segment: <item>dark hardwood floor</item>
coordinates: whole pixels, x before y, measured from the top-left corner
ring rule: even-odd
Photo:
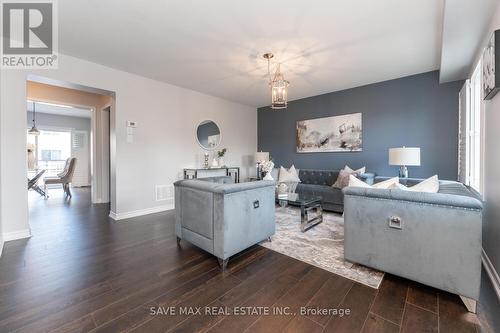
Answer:
[[[457,296],[427,287],[387,274],[380,288],[376,290],[256,245],[232,259],[226,273],[221,273],[215,258],[185,242],[178,248],[175,241],[173,212],[168,212],[117,222],[108,220],[108,205],[90,205],[89,189],[75,189],[73,199],[69,202],[52,190],[49,201],[30,194],[30,221],[33,235],[31,239],[6,243],[0,263],[0,332],[164,332],[168,331],[183,332],[397,332],[479,332],[481,327],[477,317],[467,312]],[[287,310],[290,314],[277,315],[204,313],[208,306],[216,312],[222,309],[252,309],[256,307]],[[349,309],[350,315],[322,315],[315,313],[299,314],[302,306],[310,308]],[[202,314],[179,313],[181,307],[203,307]],[[157,313],[160,305],[164,311],[173,306],[177,313],[171,315],[161,314],[151,315],[152,309]]]

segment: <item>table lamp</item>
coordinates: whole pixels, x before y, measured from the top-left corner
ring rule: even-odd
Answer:
[[[404,178],[408,178],[408,166],[420,166],[420,148],[416,147],[403,147],[399,148],[389,148],[389,165],[400,166],[399,177]]]

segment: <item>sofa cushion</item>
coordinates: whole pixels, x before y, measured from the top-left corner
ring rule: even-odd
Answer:
[[[299,172],[299,177],[302,183],[304,184],[321,185],[332,186],[335,182],[338,177],[339,171],[335,170],[336,171],[320,170],[301,169]]]
[[[297,186],[296,192],[298,193],[319,196],[321,197],[323,202],[326,202],[336,204],[343,204],[343,195],[342,190],[325,185],[317,185],[300,183]]]

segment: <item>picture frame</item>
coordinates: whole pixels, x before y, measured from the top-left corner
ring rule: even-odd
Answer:
[[[296,153],[338,152],[358,152],[362,151],[362,113],[354,113],[350,114],[341,115],[297,121],[296,126]]]
[[[487,45],[483,52],[482,59],[482,83],[484,100],[491,100],[497,93],[500,89],[500,75],[496,75],[496,71],[500,70],[500,30],[496,30],[492,35],[489,40]]]

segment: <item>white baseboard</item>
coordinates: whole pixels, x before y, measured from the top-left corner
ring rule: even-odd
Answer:
[[[174,205],[173,200],[168,200],[169,203],[165,205],[144,209],[127,212],[121,213],[116,213],[112,211],[110,211],[109,217],[116,221],[146,215],[157,213],[174,209]]]
[[[2,236],[2,235],[0,235],[0,259],[3,251],[3,249],[4,242]]]
[[[482,262],[485,269],[490,279],[497,296],[500,301],[500,277],[498,273],[495,269],[492,263],[483,248],[482,251]]]
[[[3,238],[3,242],[6,242],[20,239],[29,238],[31,237],[31,233],[30,229],[24,229],[26,230],[22,230],[13,232],[3,233],[2,238]]]

